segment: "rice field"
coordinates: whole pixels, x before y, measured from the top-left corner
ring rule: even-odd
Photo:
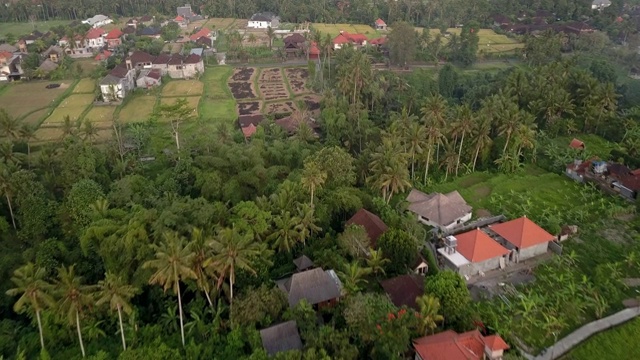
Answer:
[[[96,89],[96,82],[94,79],[88,78],[84,78],[78,82],[74,88],[73,91],[74,94],[83,93],[93,93]]]
[[[8,84],[0,96],[0,108],[4,108],[12,117],[19,118],[28,114],[35,110],[50,107],[57,98],[63,95],[73,81],[71,80],[64,80],[54,82],[50,81],[44,82],[36,82],[12,84]],[[52,89],[46,89],[46,85],[56,83],[62,86]]]
[[[337,36],[342,31],[349,32],[347,33],[363,34],[370,39],[380,37],[383,33],[377,31],[372,27],[368,25],[356,24],[333,24],[313,23],[312,26],[315,30],[323,34],[328,34],[332,37]]]
[[[524,44],[515,39],[507,37],[506,35],[497,34],[491,29],[480,29],[478,31],[479,41],[478,52],[492,53],[496,53],[512,51],[519,48],[523,48]],[[461,32],[462,28],[450,28],[446,31],[451,34],[455,34],[459,36]],[[440,33],[440,29],[430,29],[430,33],[432,37]],[[448,43],[448,38],[442,37],[443,43],[444,44]],[[416,28],[416,30],[421,32],[424,28]]]
[[[22,117],[22,122],[28,124],[32,126],[39,126],[43,118],[48,114],[49,110],[50,109],[46,108],[31,113],[23,118]]]
[[[61,102],[45,121],[45,124],[58,123],[64,122],[64,118],[68,115],[71,120],[79,119],[89,105],[90,106],[94,99],[94,94],[74,94],[69,96]]]
[[[61,138],[63,134],[62,128],[57,127],[40,127],[35,134],[38,142],[48,142],[57,140]]]
[[[139,96],[129,100],[126,104],[121,110],[118,117],[120,121],[124,123],[133,122],[143,122],[148,120],[153,113],[156,102],[156,96],[144,95],[146,96]]]
[[[161,97],[175,97],[194,96],[201,95],[203,91],[204,84],[197,80],[176,80],[166,83],[163,87]]]
[[[179,98],[181,97],[162,98],[161,101],[161,105],[171,105],[175,104],[178,100],[182,99],[186,99],[189,108],[190,108],[194,110],[193,112],[194,116],[198,116],[198,105],[200,100],[200,96],[191,96],[189,97],[185,97]]]
[[[237,20],[233,18],[210,18],[206,24],[206,26],[210,29],[224,30],[225,29],[230,27]]]
[[[93,106],[89,111],[84,117],[85,120],[90,120],[93,122],[111,122],[113,119],[113,115],[117,107],[111,106]]]

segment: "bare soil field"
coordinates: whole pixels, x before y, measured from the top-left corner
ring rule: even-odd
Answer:
[[[255,68],[247,67],[238,67],[240,68],[235,68],[232,76],[230,82],[249,81],[251,81],[254,74],[255,74],[256,70]]]
[[[246,102],[238,103],[237,106],[237,110],[239,115],[255,115],[260,114],[261,104],[261,102],[257,101],[253,101],[251,102]]]
[[[304,102],[305,106],[308,111],[315,112],[320,110],[320,103],[321,97],[317,95],[306,95],[299,98],[298,99],[298,100]]]
[[[293,112],[297,109],[293,101],[286,101],[284,102],[280,102],[270,103],[265,105],[265,114],[289,114]]]
[[[285,68],[284,70],[292,92],[295,94],[300,94],[305,93],[310,91],[306,87],[306,83],[309,76],[308,70],[304,68]]]
[[[232,82],[228,84],[234,98],[238,100],[256,98],[255,92],[253,88],[253,83],[249,82]]]
[[[290,97],[285,85],[281,70],[280,68],[269,68],[267,69],[263,69],[258,80],[259,92],[265,101],[284,99],[288,99]]]

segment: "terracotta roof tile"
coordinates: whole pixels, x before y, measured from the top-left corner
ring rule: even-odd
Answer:
[[[110,40],[117,39],[124,35],[124,34],[121,30],[117,29],[112,29],[105,37],[105,39]]]
[[[382,19],[378,18],[375,22],[376,25],[383,26],[387,24],[382,20]]]
[[[578,149],[584,149],[585,147],[585,146],[584,142],[583,142],[578,139],[574,138],[570,143],[569,145],[571,148]]]
[[[477,228],[471,231],[456,235],[455,236],[458,241],[457,244],[457,251],[471,262],[481,262],[490,259],[502,256],[509,253],[509,251],[485,233]]]
[[[484,359],[484,342],[481,333],[477,330],[470,331],[462,334],[458,334],[451,330],[449,330],[438,334],[417,339],[414,340],[414,347],[419,356],[425,360],[480,360]]]
[[[522,217],[517,219],[502,223],[488,226],[490,229],[505,239],[510,243],[521,249],[552,241],[556,238],[526,217]]]
[[[105,32],[105,30],[101,28],[92,28],[86,33],[85,38],[88,39],[96,39],[102,36]]]
[[[506,350],[510,348],[508,344],[498,335],[493,335],[485,337],[484,336],[484,340],[485,346],[486,346],[493,351]]]

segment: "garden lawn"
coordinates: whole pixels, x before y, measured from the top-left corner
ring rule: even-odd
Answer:
[[[113,118],[114,110],[115,112],[116,107],[112,106],[93,106],[89,111],[84,117],[85,120],[89,120],[95,123],[100,122],[112,122]]]
[[[156,96],[143,95],[131,99],[124,105],[119,114],[119,120],[126,123],[129,122],[143,122],[148,120],[153,113],[156,102]]]
[[[55,123],[63,123],[65,117],[69,116],[71,120],[75,120],[79,118],[87,108],[94,101],[94,94],[74,94],[76,95],[71,95],[62,101],[45,121],[46,124]]]
[[[634,345],[638,343],[638,334],[640,334],[640,319],[634,319],[624,324],[596,335],[595,335],[577,347],[561,359],[564,360],[610,360],[633,359],[640,359],[640,346]]]
[[[162,90],[162,97],[181,97],[188,96],[201,95],[203,91],[203,83],[197,80],[174,80],[166,83]]]
[[[19,118],[35,110],[45,108],[51,106],[52,102],[66,92],[69,84],[73,81],[57,81],[55,82],[38,82],[10,84],[3,90],[0,96],[0,108],[4,108],[12,117]],[[46,89],[45,86],[51,83],[66,84],[66,86],[62,86],[54,89]]]
[[[198,104],[200,100],[200,96],[191,96],[189,97],[181,97],[161,98],[161,105],[172,105],[176,103],[179,99],[186,99],[188,108],[193,109],[194,111],[194,115],[197,116],[198,114]]]
[[[74,88],[73,91],[74,94],[83,93],[93,93],[96,89],[96,82],[94,79],[88,78],[84,78],[78,82]]]
[[[207,99],[233,99],[231,92],[228,87],[227,82],[233,72],[233,68],[229,66],[217,66],[206,68],[202,81],[204,82],[204,94]]]

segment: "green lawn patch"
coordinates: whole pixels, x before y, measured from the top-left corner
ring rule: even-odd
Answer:
[[[85,110],[90,106],[94,99],[93,94],[75,94],[69,96],[61,102],[45,121],[46,124],[57,123],[63,123],[65,117],[69,116],[71,120],[75,120],[81,117]]]
[[[174,80],[166,83],[162,90],[161,97],[180,97],[201,95],[203,92],[203,83],[197,80]]]
[[[634,319],[624,324],[596,335],[581,344],[563,358],[561,360],[609,360],[632,359],[640,359],[640,347],[635,345],[637,342],[638,334],[640,334],[640,319]]]
[[[188,108],[194,109],[194,115],[197,116],[198,114],[198,105],[200,100],[200,96],[191,96],[189,97],[179,97],[161,98],[161,105],[171,105],[175,104],[178,100],[183,99],[187,100]]]
[[[44,33],[53,27],[61,25],[67,25],[72,21],[68,20],[50,20],[48,21],[38,21],[33,23],[27,22],[16,22],[0,23],[0,39],[3,38],[7,34],[12,34],[16,36],[24,35],[29,34],[35,30],[37,30]]]
[[[149,120],[149,119],[153,113],[156,102],[156,96],[142,95],[131,99],[123,106],[119,113],[119,120],[125,123],[132,122],[143,122]]]
[[[93,93],[96,89],[96,82],[94,79],[88,78],[82,78],[77,84],[74,88],[73,91],[74,94],[83,93]]]
[[[26,115],[37,109],[41,109],[51,106],[56,99],[65,93],[69,86],[74,81],[68,80],[55,81],[9,84],[0,96],[0,108],[4,108],[12,117],[18,118]],[[54,89],[46,89],[46,85],[56,83],[63,85]]]
[[[233,72],[233,68],[229,66],[215,66],[206,68],[202,81],[204,82],[204,94],[207,99],[233,99],[232,95],[227,85],[227,81]]]
[[[570,143],[573,138],[576,138],[584,142],[587,155],[596,156],[602,159],[609,159],[611,150],[619,148],[619,145],[608,141],[597,135],[593,134],[576,134],[571,136],[563,136],[555,138],[553,141],[556,146],[568,148]]]
[[[101,122],[111,122],[113,119],[113,115],[115,111],[116,107],[114,106],[93,106],[89,111],[84,117],[85,120],[89,120],[96,123]]]
[[[217,100],[213,102],[207,102],[203,99],[200,103],[199,110],[200,117],[206,120],[221,121],[233,122],[237,118],[236,107],[236,101],[232,99],[224,100]]]
[[[315,30],[323,34],[323,38],[327,33],[332,37],[336,37],[342,31],[354,34],[362,34],[367,36],[367,38],[372,39],[382,36],[382,33],[377,31],[368,25],[356,24],[335,24],[313,23],[312,25]]]

